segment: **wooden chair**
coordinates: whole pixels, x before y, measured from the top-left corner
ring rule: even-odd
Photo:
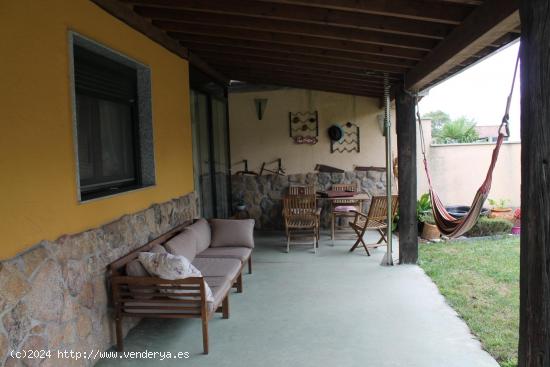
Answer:
[[[368,214],[366,215],[358,211],[354,212],[355,217],[353,222],[349,223],[350,227],[355,231],[358,237],[356,242],[349,251],[351,252],[355,250],[359,245],[363,246],[369,256],[370,256],[369,248],[375,248],[386,245],[381,242],[387,242],[387,238],[386,238],[388,230],[387,219],[387,196],[374,196],[372,199]],[[363,237],[366,231],[373,230],[378,231],[381,237],[376,244],[365,244]],[[398,204],[398,195],[393,195],[391,204],[392,216],[396,215]]]
[[[287,239],[287,252],[290,252],[290,247],[291,237],[295,235],[297,236],[308,237],[310,232],[313,240],[313,246],[315,254],[318,246],[319,226],[319,222],[320,220],[316,206],[316,199],[315,195],[289,195],[283,199],[283,214]]]
[[[314,185],[290,185],[288,189],[288,195],[298,195],[302,196],[305,195],[314,195],[316,194]]]
[[[336,199],[331,201],[331,240],[335,240],[335,235],[336,229],[345,228],[337,225],[336,222],[337,218],[342,217],[347,218],[351,218],[355,217],[355,211],[360,212],[362,211],[362,201],[351,198],[349,199],[344,198],[342,199]],[[357,184],[333,184],[331,189],[332,191],[349,192],[355,194],[357,193]]]

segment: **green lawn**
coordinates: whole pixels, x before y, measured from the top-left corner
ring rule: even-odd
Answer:
[[[421,244],[420,249],[420,265],[433,280],[448,302],[466,322],[471,330],[479,339],[485,348],[501,365],[506,367],[517,366],[517,351],[519,320],[519,237],[504,237],[499,239],[468,241],[458,241],[436,244]]]

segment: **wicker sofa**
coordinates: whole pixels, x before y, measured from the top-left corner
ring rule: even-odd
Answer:
[[[117,349],[123,351],[122,318],[127,317],[164,318],[198,318],[202,319],[203,348],[205,355],[209,352],[208,322],[216,312],[221,312],[223,318],[229,318],[229,295],[231,288],[235,288],[239,294],[243,289],[242,275],[245,264],[248,264],[248,272],[252,273],[253,228],[254,220],[224,220],[214,219],[209,222],[203,219],[192,222],[184,223],[114,262],[109,266],[116,327]],[[189,277],[184,279],[168,280],[150,276],[138,259],[140,252],[167,252],[173,255],[184,256],[202,273],[202,277]],[[214,302],[208,302],[206,295],[206,284],[211,288]]]

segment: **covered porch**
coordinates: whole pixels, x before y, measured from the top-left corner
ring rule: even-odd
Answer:
[[[392,151],[399,166],[399,229],[395,236],[394,256],[399,266],[380,267],[385,248],[377,249],[370,258],[360,249],[350,253],[351,240],[331,242],[323,232],[317,256],[307,247],[294,247],[290,254],[283,252],[285,240],[280,232],[257,232],[253,275],[244,274],[245,295],[231,293],[231,319],[211,321],[212,350],[208,356],[199,355],[201,336],[196,320],[143,320],[125,339],[127,352],[191,352],[185,361],[175,358],[163,363],[197,366],[263,365],[408,366],[498,366],[444,300],[428,277],[418,268],[417,185],[417,141],[415,103],[424,91],[521,38],[522,168],[521,300],[519,366],[550,366],[549,260],[550,204],[547,169],[550,156],[548,47],[550,40],[546,25],[550,19],[547,0],[409,0],[375,1],[333,0],[247,0],[227,1],[203,0],[58,0],[53,5],[10,2],[8,26],[18,35],[10,40],[8,86],[4,95],[10,128],[2,148],[7,175],[15,179],[5,183],[5,220],[1,228],[7,235],[0,268],[1,349],[75,349],[103,351],[114,346],[114,319],[109,265],[197,217],[228,217],[235,214],[236,198],[230,183],[235,150],[229,147],[231,94],[239,88],[283,88],[324,94],[321,104],[330,108],[333,97],[353,100],[353,111],[368,106],[369,121],[377,124],[376,115],[384,114],[385,142],[373,149],[382,162],[369,182],[368,173],[329,175],[311,173],[312,168],[293,173],[296,183],[357,179],[369,195],[389,195]],[[76,100],[84,84],[75,69],[89,51],[101,60],[94,67],[101,71],[106,63],[129,74],[131,96],[124,95],[133,148],[119,154],[131,156],[131,184],[115,185],[102,177],[98,193],[94,184],[81,185],[85,147],[79,113]],[[273,195],[254,186],[266,179],[272,189],[279,176],[257,175],[254,183],[240,182],[251,194],[260,192],[275,203],[291,183],[288,176]],[[159,354],[153,359],[118,356],[101,360],[98,365],[158,365]],[[205,94],[205,121],[193,121],[194,92]],[[104,148],[95,131],[93,163],[102,170]],[[274,216],[258,218],[265,224],[280,214],[276,205],[264,209],[261,198],[257,205]],[[207,139],[197,146],[193,128],[203,123]],[[2,352],[0,362],[19,366],[22,362]],[[210,213],[198,208],[203,192],[210,201]],[[269,133],[253,104],[247,107],[258,114],[258,130]],[[201,317],[206,315],[206,300],[201,293]],[[20,169],[29,166],[42,168],[37,172]],[[95,359],[70,363],[92,365]],[[303,163],[303,156],[296,152],[292,158]],[[44,185],[36,185],[36,177],[44,177]],[[208,177],[202,182],[201,164]],[[377,142],[383,140],[376,124]],[[196,154],[202,148],[209,159]]]
[[[479,367],[497,367],[498,363],[484,350],[465,324],[445,301],[430,278],[418,266],[380,267],[385,249],[377,249],[370,258],[360,249],[351,255],[348,251],[352,241],[336,241],[334,247],[325,232],[317,255],[313,257],[310,247],[293,248],[290,256],[284,250],[285,236],[279,232],[256,233],[256,247],[254,251],[254,273],[244,275],[244,293],[230,295],[232,311],[230,319],[214,318],[210,324],[213,352],[204,357],[200,352],[200,330],[192,320],[144,320],[126,336],[126,352],[158,351],[165,352],[189,351],[189,359],[163,360],[164,365],[214,366],[355,366],[371,365],[375,366],[454,367],[474,366]],[[153,366],[158,361],[142,359],[115,360],[103,359],[97,366]]]

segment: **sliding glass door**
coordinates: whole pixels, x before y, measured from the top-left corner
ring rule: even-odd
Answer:
[[[195,189],[199,197],[202,216],[206,218],[227,218],[230,214],[230,204],[229,147],[229,140],[227,106],[227,101],[225,89],[209,80],[204,74],[192,69],[191,74],[191,103]]]

